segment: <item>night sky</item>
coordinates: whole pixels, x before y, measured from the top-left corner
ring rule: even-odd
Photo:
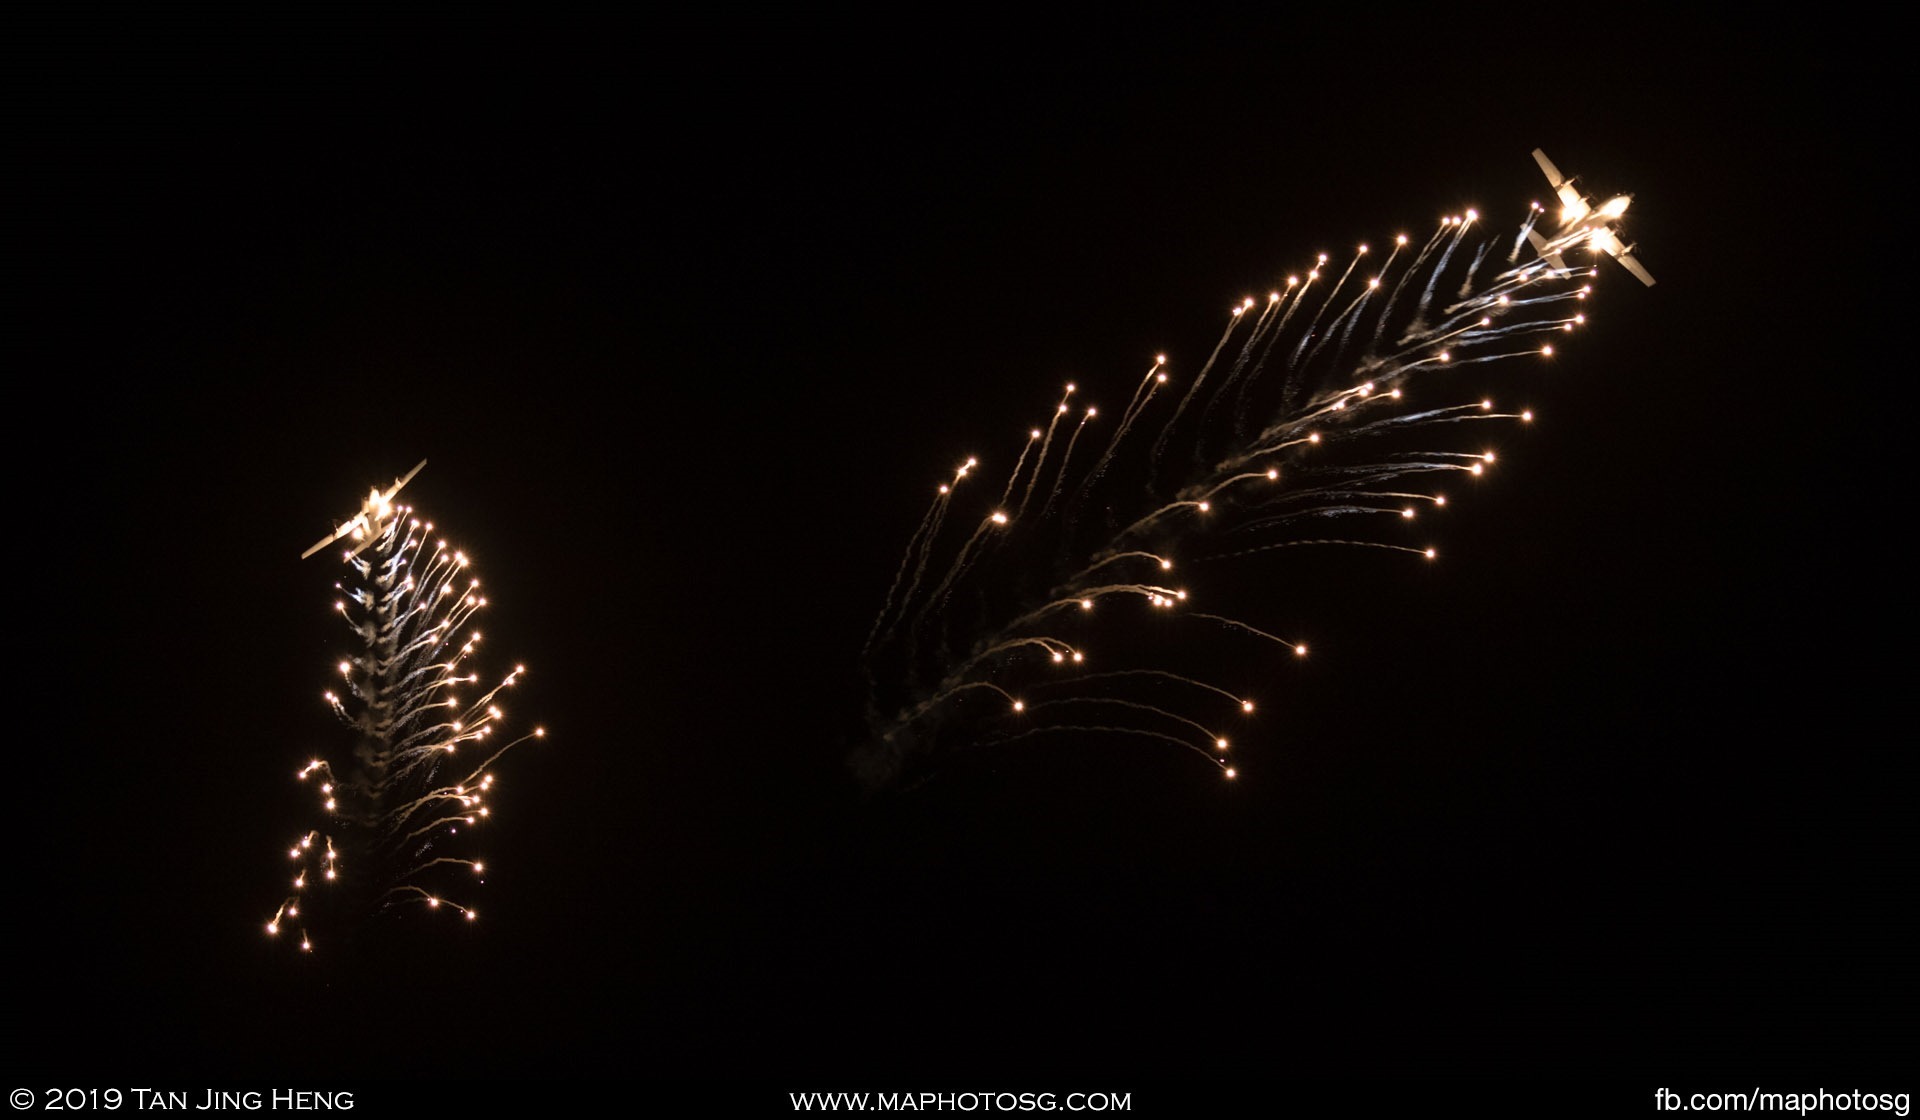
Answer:
[[[8,859],[16,1082],[676,1077],[808,1088],[1438,1074],[1608,1077],[1653,1086],[1769,1072],[1872,1087],[1913,1068],[1915,831],[1905,737],[1891,723],[1904,596],[1888,528],[1901,514],[1865,433],[1900,374],[1865,341],[1872,245],[1855,65],[1823,31],[1611,26],[1590,51],[1545,12],[1380,42],[1347,26],[1250,26],[1234,36],[893,32],[847,26],[151,25],[32,27],[10,47],[12,336],[16,755]],[[956,756],[916,790],[866,797],[845,768],[863,733],[857,651],[932,489],[969,453],[1003,469],[1065,380],[1116,410],[1157,351],[1189,371],[1207,356],[1231,303],[1310,263],[1473,206],[1502,230],[1550,193],[1527,153],[1541,146],[1591,193],[1635,192],[1626,231],[1656,288],[1603,264],[1589,330],[1501,393],[1542,418],[1492,436],[1503,461],[1427,527],[1443,559],[1256,560],[1224,613],[1287,620],[1315,654],[1273,664],[1232,784],[1192,755],[1139,741],[1031,740]],[[352,950],[302,959],[260,932],[281,897],[285,842],[314,822],[296,767],[349,744],[318,698],[347,639],[329,611],[334,566],[295,558],[366,492],[426,458],[405,495],[472,555],[489,591],[490,664],[530,669],[510,714],[551,734],[504,760],[473,927],[415,910],[361,931]]]

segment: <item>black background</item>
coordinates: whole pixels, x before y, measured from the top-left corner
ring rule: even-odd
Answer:
[[[1897,500],[1865,431],[1899,393],[1893,356],[1866,342],[1888,247],[1863,219],[1865,89],[1852,48],[1822,29],[1594,26],[1544,10],[1389,29],[1269,21],[1216,37],[1177,27],[942,27],[328,22],[33,23],[11,48],[13,347],[15,746],[9,905],[17,1072],[37,1079],[635,1077],[828,1085],[1422,1074],[1690,1077],[1795,1072],[1886,1078],[1913,1052],[1913,840],[1904,737],[1887,727],[1898,648]],[[1113,408],[1159,351],[1192,369],[1236,299],[1311,261],[1472,206],[1503,228],[1548,192],[1527,152],[1539,145],[1593,192],[1635,191],[1629,229],[1656,288],[1602,267],[1590,330],[1512,388],[1542,419],[1498,438],[1503,464],[1434,525],[1440,565],[1368,557],[1315,583],[1275,559],[1268,603],[1315,644],[1308,663],[1277,665],[1232,785],[1182,751],[1037,740],[965,756],[914,792],[863,798],[843,766],[860,733],[857,650],[932,486],[968,453],[1003,465],[1067,378]],[[472,554],[493,595],[488,642],[531,672],[513,710],[552,738],[505,761],[474,927],[409,914],[353,950],[298,959],[259,928],[279,899],[283,843],[311,823],[294,769],[340,740],[317,695],[340,648],[326,561],[293,558],[366,490],[424,459],[406,495]]]

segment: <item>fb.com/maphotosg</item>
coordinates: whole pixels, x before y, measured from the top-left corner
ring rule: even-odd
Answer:
[[[1805,1092],[1749,1090],[1687,1093],[1663,1087],[1654,1091],[1655,1109],[1659,1111],[1733,1111],[1784,1112],[1802,1115],[1825,1112],[1887,1112],[1903,1118],[1909,1114],[1909,1093],[1864,1092],[1860,1090],[1830,1091],[1823,1088]]]

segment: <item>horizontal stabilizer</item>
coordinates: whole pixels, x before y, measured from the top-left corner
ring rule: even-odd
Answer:
[[[1529,229],[1527,233],[1530,242],[1540,257],[1545,260],[1558,270],[1565,270],[1566,266],[1562,257],[1558,252],[1548,252],[1549,242],[1536,231]]]

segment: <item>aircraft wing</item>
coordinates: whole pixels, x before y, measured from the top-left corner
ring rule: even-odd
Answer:
[[[332,533],[322,538],[301,554],[300,558],[304,560],[347,535],[359,522],[360,518],[356,517],[343,524]]]
[[[390,501],[397,492],[409,482],[426,464],[427,460],[423,459],[412,468],[403,476],[397,479],[394,484],[386,493],[385,498]]]
[[[1655,282],[1649,273],[1629,253],[1623,252],[1616,255],[1615,259],[1633,275],[1645,285],[1651,287]]]
[[[1624,244],[1610,229],[1600,229],[1593,232],[1590,239],[1591,246],[1597,251],[1603,250],[1610,255],[1645,285],[1652,286],[1654,282],[1650,274],[1631,256],[1631,247]]]
[[[306,559],[322,549],[338,540],[344,530],[339,530],[322,538],[301,554],[300,559]]]
[[[1591,211],[1585,198],[1559,171],[1541,149],[1535,149],[1532,154],[1543,171],[1561,203],[1563,222],[1571,224],[1585,217]]]
[[[1558,188],[1566,181],[1542,149],[1535,148],[1532,153],[1533,157],[1544,172],[1551,186]]]

